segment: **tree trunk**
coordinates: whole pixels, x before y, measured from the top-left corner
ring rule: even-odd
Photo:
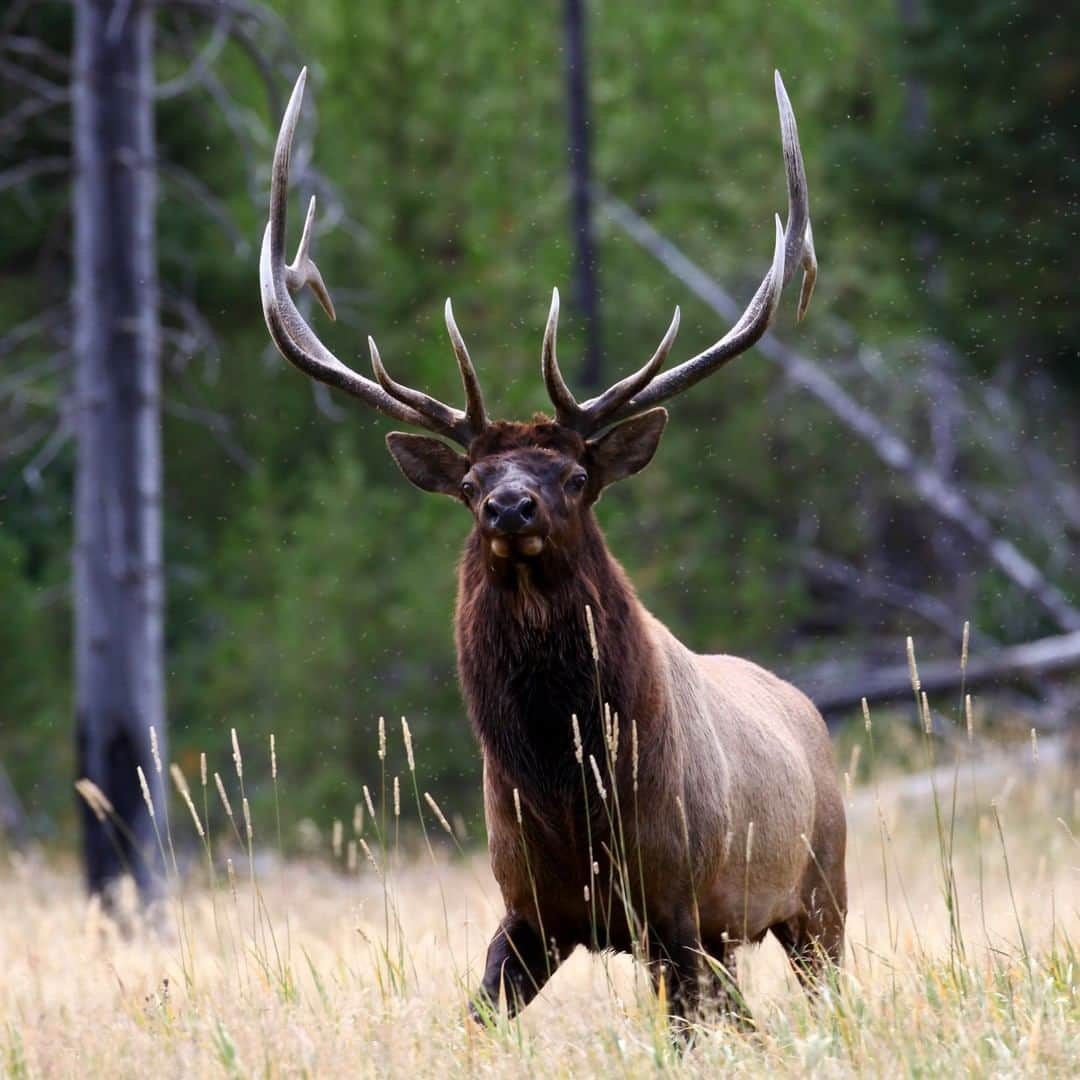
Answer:
[[[565,0],[564,6],[569,164],[572,232],[574,241],[573,302],[585,323],[586,345],[580,385],[585,389],[600,390],[602,382],[602,346],[600,328],[600,311],[592,219],[592,201],[590,177],[590,150],[584,0]]]
[[[155,233],[156,188],[153,101],[153,5],[147,0],[80,0],[75,6],[74,121],[75,321],[77,466],[74,533],[75,699],[79,775],[93,780],[111,801],[122,826],[99,822],[84,805],[82,812],[86,875],[91,892],[100,892],[126,871],[133,873],[144,900],[156,892],[161,867],[151,819],[144,802],[136,768],[142,766],[160,823],[165,812],[164,785],[151,760],[149,731],[153,727],[164,755],[163,620],[158,294]]]

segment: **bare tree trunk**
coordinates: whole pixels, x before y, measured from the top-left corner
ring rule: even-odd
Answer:
[[[573,301],[585,321],[586,345],[581,384],[585,389],[599,389],[602,383],[602,344],[600,328],[600,311],[592,218],[592,195],[590,183],[590,144],[584,0],[564,0],[564,18],[569,159],[572,230],[574,240]]]
[[[158,292],[156,264],[153,84],[153,5],[147,0],[81,0],[75,5],[74,150],[76,420],[78,452],[75,511],[75,699],[79,774],[95,781],[111,801],[124,828],[101,823],[83,807],[84,850],[88,887],[97,893],[130,868],[145,899],[156,891],[160,869],[151,819],[144,803],[135,768],[142,766],[160,819],[166,810],[162,782],[151,761],[149,731],[154,728],[164,754],[163,617]]]

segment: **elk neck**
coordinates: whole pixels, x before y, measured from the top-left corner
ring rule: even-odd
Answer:
[[[580,767],[575,760],[571,716],[578,716],[587,770],[589,753],[604,765],[602,704],[620,716],[620,742],[628,747],[632,720],[641,728],[659,714],[659,681],[654,648],[646,629],[647,616],[621,566],[610,554],[591,510],[583,516],[581,533],[572,553],[551,544],[540,558],[522,564],[494,558],[477,530],[470,536],[460,563],[456,626],[459,673],[472,724],[489,763],[494,763],[523,796],[536,803],[563,802],[581,789]],[[599,659],[594,661],[586,617],[586,605],[593,613]]]

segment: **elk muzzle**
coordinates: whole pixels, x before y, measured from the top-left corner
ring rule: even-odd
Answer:
[[[492,551],[497,557],[506,558],[513,553],[526,556],[538,556],[544,545],[543,537],[536,534],[537,527],[541,526],[539,500],[530,490],[516,485],[505,485],[497,488],[485,498],[481,511],[482,525],[491,536],[490,542]]]

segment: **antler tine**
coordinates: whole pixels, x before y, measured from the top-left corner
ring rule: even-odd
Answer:
[[[684,391],[752,347],[763,335],[774,317],[782,291],[785,262],[785,233],[778,214],[775,219],[774,255],[771,265],[743,314],[725,336],[708,349],[653,380],[641,393],[608,416],[604,422],[610,424],[640,413]]]
[[[542,353],[542,371],[549,396],[556,409],[556,417],[559,423],[577,430],[582,426],[583,413],[568,387],[559,368],[556,353],[556,343],[560,301],[558,289],[554,288],[552,294],[552,300],[543,340]]]
[[[788,201],[788,218],[786,230],[776,218],[776,237],[772,263],[746,309],[728,333],[707,350],[653,379],[634,397],[604,417],[604,423],[610,424],[646,410],[682,392],[753,346],[767,330],[775,314],[783,287],[801,263],[804,274],[797,315],[801,319],[809,303],[817,273],[817,263],[811,230],[805,169],[794,114],[780,75],[776,71],[775,82],[786,170]]]
[[[809,306],[814,289],[818,270],[818,264],[813,239],[811,223],[808,219],[806,226],[803,253],[801,262],[804,272],[796,314],[797,321],[801,322],[804,317]]]
[[[471,431],[478,435],[488,424],[483,397],[478,378],[467,349],[454,317],[451,299],[447,298],[444,310],[446,326],[457,360],[467,403],[465,416]]]
[[[387,394],[413,409],[428,421],[427,427],[448,435],[467,447],[474,434],[466,429],[464,414],[423,392],[397,382],[390,377],[383,364],[373,337],[368,336],[368,344],[373,370],[379,385]]]
[[[334,317],[333,305],[320,273],[310,254],[315,201],[311,200],[297,254],[291,265],[286,265],[284,253],[291,149],[300,115],[307,69],[300,72],[286,108],[277,137],[272,168],[269,213],[260,254],[260,288],[264,317],[272,339],[282,356],[307,375],[349,394],[391,418],[423,428],[468,446],[472,436],[463,414],[412,390],[416,396],[409,401],[407,390],[387,378],[387,385],[395,388],[393,392],[349,368],[325,347],[300,313],[289,292],[309,285],[330,317]],[[422,400],[427,411],[421,412],[412,402]]]
[[[310,254],[313,225],[316,208],[316,196],[312,195],[309,203],[301,238],[294,261],[286,267],[286,283],[291,292],[300,292],[305,285],[310,286],[317,299],[331,320],[337,321],[333,303],[320,272]]]
[[[801,321],[809,305],[817,275],[817,262],[810,223],[808,190],[805,169],[794,112],[780,73],[777,69],[774,73],[774,84],[780,118],[783,153],[786,167],[788,194],[788,218],[786,230],[785,286],[795,273],[796,266],[801,264],[804,271],[796,318]]]
[[[676,306],[670,325],[650,360],[636,372],[615,384],[601,395],[584,403],[580,408],[588,423],[588,433],[592,433],[604,425],[606,418],[613,414],[646,387],[663,365],[673,345],[679,329],[681,317],[680,307]]]

